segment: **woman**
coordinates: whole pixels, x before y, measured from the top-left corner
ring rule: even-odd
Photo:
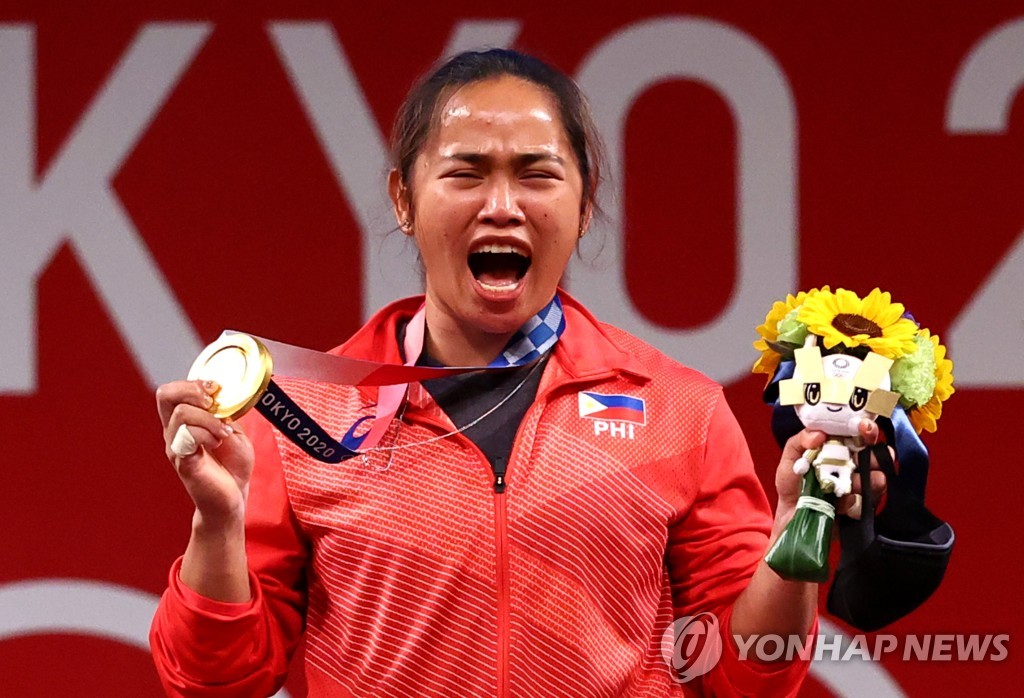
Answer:
[[[564,330],[538,360],[510,370],[413,384],[385,439],[367,455],[331,466],[311,460],[256,416],[227,426],[206,411],[218,386],[183,380],[158,390],[167,453],[196,506],[188,549],[174,568],[152,630],[153,651],[165,686],[172,695],[258,696],[270,694],[283,682],[290,654],[304,629],[307,637],[306,668],[311,695],[681,695],[659,646],[673,618],[714,612],[724,633],[808,636],[815,624],[816,586],[779,579],[760,559],[792,515],[800,488],[791,463],[824,435],[806,432],[788,443],[777,473],[778,507],[773,520],[741,434],[718,386],[618,329],[601,324],[556,286],[593,213],[599,166],[594,130],[585,102],[570,79],[531,57],[497,50],[457,55],[413,89],[399,113],[393,137],[394,168],[387,182],[400,229],[416,241],[425,268],[426,295],[385,307],[336,353],[395,363],[422,349],[419,364],[485,366],[517,340],[517,330],[564,314]],[[793,693],[806,671],[806,663],[739,661],[732,639],[727,639],[721,662],[686,688],[720,695]],[[330,433],[341,433],[373,407],[376,391],[291,380],[286,388]],[[587,415],[608,408],[634,439],[608,438]],[[423,347],[409,341],[408,324],[422,303],[426,309]],[[200,449],[184,458],[171,445],[183,426]]]

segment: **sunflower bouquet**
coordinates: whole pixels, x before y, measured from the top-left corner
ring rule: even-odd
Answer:
[[[757,332],[761,337],[753,344],[761,353],[752,371],[769,375],[768,395],[780,406],[793,406],[802,426],[826,432],[824,446],[804,453],[793,469],[804,478],[795,516],[765,557],[771,567],[784,578],[824,582],[829,576],[828,557],[836,500],[852,490],[853,457],[864,447],[859,435],[859,423],[864,419],[890,418],[893,423],[906,424],[916,442],[921,431],[934,432],[944,403],[953,392],[952,363],[938,337],[922,327],[886,292],[875,289],[862,299],[847,289],[832,291],[827,286],[796,294],[774,304]]]

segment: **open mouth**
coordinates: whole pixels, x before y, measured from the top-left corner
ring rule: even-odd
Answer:
[[[509,244],[485,244],[471,252],[468,257],[468,263],[471,273],[480,285],[490,291],[513,290],[526,274],[531,264],[531,258],[526,251]]]

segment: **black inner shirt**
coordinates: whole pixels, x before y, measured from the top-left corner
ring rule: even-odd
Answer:
[[[546,355],[536,363],[503,371],[472,373],[426,380],[422,384],[457,428],[461,429],[506,399],[502,405],[462,433],[478,447],[488,459],[496,477],[495,487],[498,492],[503,491],[505,473],[518,429],[527,410],[534,401],[548,356]],[[423,366],[442,367],[441,363],[424,354],[416,364]]]
[[[541,377],[549,357],[549,352],[536,362],[525,366],[505,370],[474,373],[425,380],[421,383],[457,428],[461,429],[508,398],[501,406],[462,433],[481,450],[490,463],[495,475],[495,491],[504,491],[504,477],[518,429],[527,410],[535,400]],[[418,366],[443,367],[441,363],[423,352],[417,362]],[[404,345],[405,325],[398,332],[399,346]]]

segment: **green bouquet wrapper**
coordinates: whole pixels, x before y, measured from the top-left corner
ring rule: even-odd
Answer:
[[[828,580],[830,572],[828,561],[834,517],[816,509],[798,504],[795,514],[764,558],[774,571],[786,580],[812,582],[824,582]],[[811,467],[804,476],[801,488],[801,497],[809,497],[821,500],[834,507],[836,498],[824,493],[817,478],[815,468]]]

